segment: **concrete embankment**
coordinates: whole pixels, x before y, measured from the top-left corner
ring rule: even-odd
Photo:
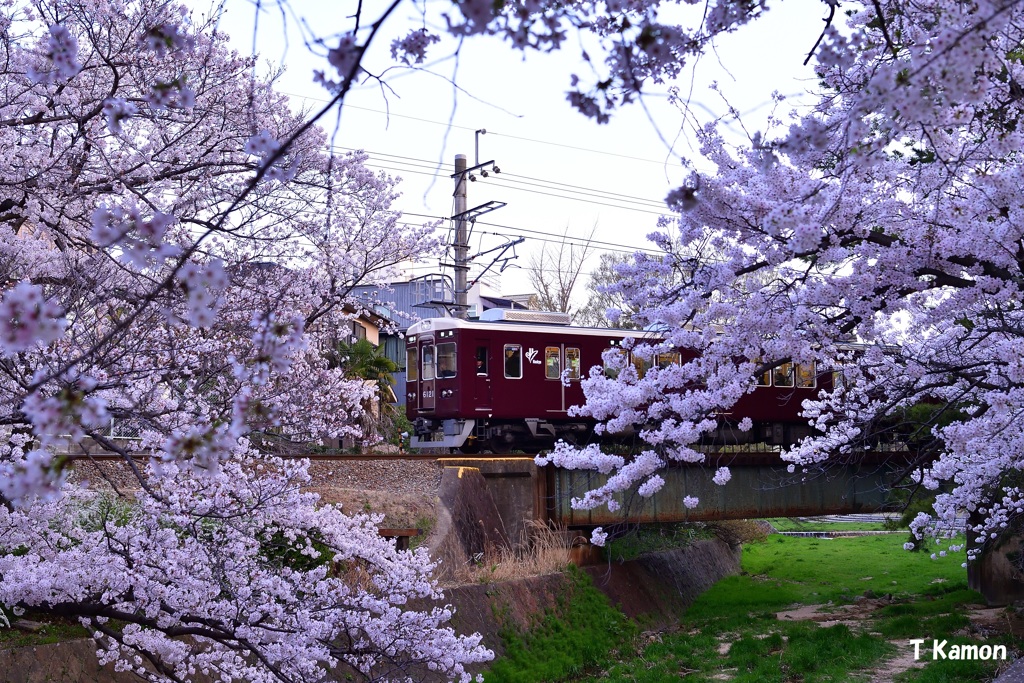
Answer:
[[[672,624],[695,598],[721,578],[738,572],[740,551],[718,540],[704,540],[682,549],[652,554],[627,562],[586,566],[582,569],[615,606],[632,618],[643,616],[645,623],[653,625]],[[460,586],[446,591],[446,599],[457,609],[453,623],[460,633],[480,632],[484,637],[484,643],[498,655],[502,655],[501,630],[509,626],[521,632],[529,631],[546,611],[556,609],[559,596],[565,596],[570,579],[563,573],[503,582]]]
[[[137,683],[140,679],[133,674],[115,672],[112,666],[99,667],[94,640],[76,640],[60,643],[0,650],[0,679],[5,683]]]

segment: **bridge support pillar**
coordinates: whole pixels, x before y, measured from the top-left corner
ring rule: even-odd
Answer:
[[[1018,532],[1010,532],[992,540],[990,546],[984,550],[980,558],[969,564],[967,570],[969,587],[981,593],[990,606],[1002,606],[1024,599],[1024,537]],[[972,531],[968,528],[969,545]]]
[[[439,459],[440,464],[446,468],[476,468],[486,483],[486,489],[501,521],[508,541],[515,547],[522,547],[528,543],[530,534],[529,526],[532,520],[544,518],[545,505],[543,488],[546,479],[539,475],[538,468],[531,457],[455,457]]]
[[[439,493],[437,525],[432,535],[431,554],[434,559],[442,561],[442,571],[457,572],[459,567],[467,565],[493,562],[499,557],[502,550],[510,546],[503,522],[495,505],[487,485],[479,469],[470,467],[444,467],[442,474]]]

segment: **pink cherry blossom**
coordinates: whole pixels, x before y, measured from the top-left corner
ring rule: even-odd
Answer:
[[[67,321],[58,305],[45,295],[42,287],[23,281],[5,292],[0,300],[0,347],[7,355],[29,350],[40,344],[49,344],[59,339],[63,334],[67,326]]]

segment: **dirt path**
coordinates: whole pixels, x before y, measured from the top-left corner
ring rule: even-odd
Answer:
[[[861,598],[855,603],[841,606],[825,605],[807,605],[777,613],[776,618],[781,621],[812,621],[825,628],[842,623],[854,631],[871,632],[877,610],[893,602],[888,598]],[[1005,633],[1019,638],[1024,636],[1024,619],[1008,608],[993,608],[968,606],[964,612],[972,624],[964,633],[985,640]],[[892,683],[897,675],[909,670],[923,667],[924,663],[914,658],[914,649],[906,639],[888,640],[897,650],[896,656],[883,662],[876,668],[866,672],[868,683]],[[732,643],[724,640],[719,649],[719,653],[727,653]]]

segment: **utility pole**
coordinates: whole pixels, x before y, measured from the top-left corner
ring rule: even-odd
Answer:
[[[456,184],[454,196],[455,237],[453,246],[455,253],[454,265],[455,279],[455,316],[462,319],[466,319],[468,315],[468,272],[469,268],[468,251],[469,247],[466,227],[467,195],[467,183],[468,179],[466,154],[456,154],[455,159],[455,170],[454,179]]]
[[[477,180],[477,174],[485,179],[492,173],[497,174],[501,172],[493,160],[467,167],[467,159],[465,154],[456,154],[455,159],[455,173],[451,176],[455,182],[454,201],[454,212],[452,216],[454,235],[451,246],[454,252],[454,262],[452,266],[455,272],[454,285],[454,317],[464,319],[468,318],[468,273],[472,258],[468,255],[470,234],[472,227],[479,216],[504,207],[504,202],[490,201],[473,208],[467,208],[467,182]]]

